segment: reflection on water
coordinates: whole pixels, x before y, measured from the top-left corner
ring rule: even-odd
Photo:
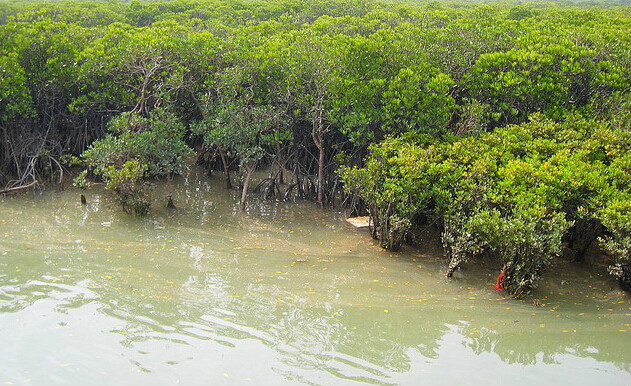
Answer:
[[[223,183],[192,173],[174,184],[177,211],[163,209],[165,202],[156,202],[150,218],[129,218],[100,188],[87,191],[89,206],[80,205],[77,190],[0,199],[0,384],[153,385],[327,385],[506,384],[587,384],[628,385],[631,373],[631,301],[604,272],[573,266],[557,267],[534,295],[541,305],[507,299],[490,289],[495,270],[474,262],[453,280],[445,280],[440,249],[408,250],[396,255],[380,250],[363,230],[357,230],[343,222],[343,214],[334,210],[323,211],[308,203],[278,203],[252,200],[245,214],[239,211],[236,193],[222,189]],[[166,197],[166,188],[159,186],[156,197]]]

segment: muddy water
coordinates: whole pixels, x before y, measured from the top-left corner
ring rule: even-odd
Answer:
[[[444,265],[440,250],[428,243],[426,251],[406,250],[395,255],[382,251],[370,239],[367,232],[348,226],[341,211],[321,210],[309,203],[277,203],[253,200],[245,213],[239,212],[236,193],[224,190],[222,183],[192,171],[190,175],[174,182],[176,211],[164,209],[164,200],[155,203],[150,216],[141,220],[124,215],[109,195],[97,187],[87,191],[88,207],[80,205],[78,189],[0,199],[0,385],[337,385],[509,385],[629,385],[631,381],[631,301],[602,270],[566,264],[552,270],[531,299],[520,301],[507,299],[490,288],[497,273],[495,268],[474,261],[450,280],[443,278]],[[167,188],[159,185],[156,194],[163,198]]]

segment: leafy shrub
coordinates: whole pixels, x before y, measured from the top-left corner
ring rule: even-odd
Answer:
[[[88,170],[84,170],[78,174],[73,180],[73,184],[74,186],[79,188],[84,189],[88,188],[90,184],[88,180],[87,181],[87,176]]]
[[[146,215],[150,207],[150,199],[148,193],[150,186],[144,177],[148,167],[137,160],[131,159],[123,164],[120,168],[110,165],[103,170],[103,176],[106,182],[107,189],[115,192],[124,210],[128,213],[134,215]]]
[[[561,254],[564,238],[575,222],[594,222],[604,225],[605,233],[601,239],[603,247],[616,257],[610,271],[628,286],[631,276],[631,161],[628,150],[631,146],[631,133],[604,123],[570,115],[560,124],[536,115],[527,123],[499,128],[493,132],[439,143],[392,138],[370,148],[370,153],[363,168],[343,167],[339,170],[347,190],[359,195],[367,204],[374,224],[373,236],[379,238],[384,247],[395,250],[401,245],[403,235],[413,230],[419,218],[442,223],[442,240],[449,259],[448,277],[471,256],[496,255],[502,263],[503,285],[514,297],[527,294],[547,267]],[[580,236],[595,239],[599,234]]]
[[[146,179],[169,176],[182,173],[187,165],[187,160],[193,152],[183,140],[185,127],[174,115],[164,110],[155,110],[149,118],[133,113],[124,113],[112,119],[108,127],[110,132],[106,137],[93,143],[81,156],[94,175],[105,180],[106,187],[117,194],[124,208],[128,213],[143,215],[148,212],[150,204],[148,192],[150,186]]]
[[[627,197],[625,201],[612,202],[600,212],[600,216],[605,227],[610,231],[600,239],[605,249],[615,257],[615,261],[609,268],[610,273],[619,279],[623,287],[628,290],[631,289],[631,197]]]
[[[155,110],[149,118],[133,113],[123,113],[112,119],[107,127],[111,133],[104,138],[93,143],[91,147],[82,154],[83,159],[96,174],[103,174],[104,169],[110,166],[120,167],[130,159],[136,159],[147,166],[147,177],[162,177],[175,174],[181,174],[187,166],[187,159],[192,155],[192,151],[184,141],[185,127],[174,115],[165,110]]]

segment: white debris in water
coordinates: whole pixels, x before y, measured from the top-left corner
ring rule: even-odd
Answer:
[[[357,216],[359,217],[355,217],[347,218],[346,221],[358,228],[368,227],[370,224],[370,217],[368,216]]]

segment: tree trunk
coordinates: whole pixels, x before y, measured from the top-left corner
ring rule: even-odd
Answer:
[[[173,177],[174,177],[173,173],[170,173],[167,177],[167,208],[172,209],[176,209],[173,198],[174,191],[173,182]]]
[[[282,154],[282,150],[280,144],[277,142],[275,146],[276,148],[276,162],[278,163],[279,167],[279,183],[284,185],[285,183],[285,176],[287,173],[285,167],[285,161]]]
[[[324,176],[325,154],[325,149],[323,137],[322,130],[317,130],[314,126],[312,136],[315,144],[319,151],[318,164],[317,189],[317,200],[321,207],[325,206],[324,205]]]
[[[245,165],[246,170],[246,174],[242,190],[240,206],[241,211],[245,211],[246,202],[247,196],[247,192],[249,184],[252,174],[254,170],[254,165]]]
[[[0,189],[0,194],[3,194],[19,190],[28,188],[33,186],[37,184],[39,182],[35,180],[34,179],[31,183],[14,187],[8,188],[1,190]]]
[[[5,174],[8,176],[10,167],[10,151],[8,130],[4,125],[0,123],[0,128],[2,131],[2,144],[0,148],[0,184],[4,184],[5,182],[4,178]]]
[[[223,168],[223,172],[226,183],[226,188],[228,189],[232,189],[232,186],[230,178],[229,170],[225,154],[222,148],[220,146],[219,150],[220,156],[222,163]]]
[[[167,208],[170,209],[177,209],[177,208],[174,203],[173,196],[170,192],[167,196]]]
[[[321,206],[324,206],[324,186],[323,188],[324,180],[323,182],[324,176],[325,150],[324,145],[322,143],[319,149],[318,173],[318,201]]]

